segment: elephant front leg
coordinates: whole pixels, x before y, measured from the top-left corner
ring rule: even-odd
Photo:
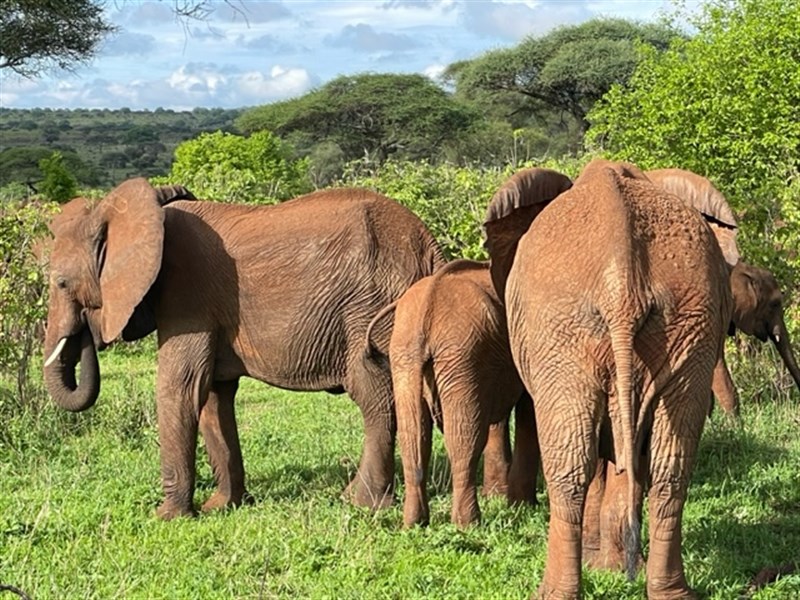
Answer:
[[[725,413],[730,416],[739,418],[739,398],[729,370],[724,359],[724,355],[721,355],[714,367],[712,383],[712,390],[714,395]]]
[[[490,425],[487,442],[483,452],[484,461],[482,495],[488,497],[507,494],[508,486],[508,474],[511,462],[511,453],[508,417],[498,423]]]
[[[594,477],[591,482],[587,492],[584,509],[582,529],[582,561],[587,565],[594,568],[600,567],[601,562],[600,558],[601,538],[601,508],[605,489],[606,459],[599,458]]]
[[[625,535],[627,531],[628,513],[628,472],[617,473],[615,464],[607,460],[604,477],[604,488],[598,513],[599,517],[599,552],[591,564],[594,568],[602,568],[621,572],[625,570],[626,560]],[[641,483],[638,479],[634,483],[636,499],[635,511],[641,523],[643,488]],[[636,563],[638,568],[643,564],[644,560],[641,553],[641,549],[637,549]],[[587,499],[587,511],[589,505]]]
[[[202,508],[204,512],[220,508],[238,506],[245,502],[251,502],[252,498],[246,492],[244,481],[245,476],[235,416],[234,398],[238,387],[238,380],[220,382],[214,382],[211,387],[207,401],[201,410],[199,424],[217,486],[215,492],[204,504]]]
[[[160,519],[170,520],[178,516],[194,516],[193,498],[195,479],[195,465],[198,423],[192,398],[173,394],[159,393],[157,402],[158,430],[160,449],[162,486],[165,499],[155,512]]]
[[[533,406],[531,398],[526,392],[517,403],[514,410],[515,418],[515,438],[513,456],[508,479],[508,502],[512,505],[525,503],[533,506],[537,505],[536,491],[540,460],[540,452]]]

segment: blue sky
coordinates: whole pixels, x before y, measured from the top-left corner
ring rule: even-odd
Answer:
[[[418,72],[434,77],[449,63],[477,56],[490,49],[513,46],[528,35],[538,36],[559,25],[579,23],[603,15],[651,22],[675,7],[669,0],[304,0],[231,0],[232,7],[219,0],[211,0],[214,10],[205,22],[178,21],[172,12],[173,0],[108,0],[107,10],[110,20],[119,27],[118,33],[104,42],[98,57],[73,73],[57,72],[36,80],[24,80],[0,71],[0,107],[10,107],[170,109],[183,110],[199,107],[231,108],[258,105],[297,96],[339,75],[366,72]]]

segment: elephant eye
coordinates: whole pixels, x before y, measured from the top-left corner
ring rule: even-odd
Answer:
[[[56,284],[59,289],[66,289],[67,287],[67,280],[62,276],[63,277],[58,277],[56,281]]]

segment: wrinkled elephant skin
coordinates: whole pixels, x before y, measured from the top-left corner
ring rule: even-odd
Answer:
[[[453,491],[452,522],[461,527],[477,522],[480,517],[476,488],[476,475],[481,452],[485,448],[485,485],[494,488],[535,488],[538,459],[530,438],[524,438],[525,450],[514,452],[514,461],[523,462],[512,472],[527,479],[508,483],[505,422],[516,403],[530,403],[511,359],[503,307],[492,285],[488,264],[459,260],[450,263],[433,275],[416,282],[397,302],[389,352],[396,403],[399,443],[403,465],[405,484],[404,525],[428,524],[429,512],[426,483],[431,452],[432,429],[434,422],[442,429],[451,466]],[[518,412],[533,420],[532,410]],[[533,429],[536,425],[523,423],[522,429]]]
[[[696,451],[708,408],[713,367],[721,351],[732,308],[728,271],[722,252],[701,214],[651,183],[636,166],[597,160],[587,166],[571,188],[546,206],[519,240],[504,292],[512,357],[533,400],[543,468],[550,506],[547,561],[538,597],[574,598],[580,595],[583,510],[588,488],[596,473],[600,448],[613,447],[615,475],[625,474],[624,507],[624,563],[629,576],[636,574],[640,529],[637,507],[641,482],[649,475],[649,551],[646,568],[648,598],[691,597],[681,559],[681,516]],[[499,257],[498,265],[507,264],[507,257]]]
[[[165,519],[194,513],[195,453],[198,430],[202,434],[218,487],[204,509],[240,504],[248,497],[233,404],[239,378],[246,375],[285,389],[347,391],[361,409],[366,432],[359,470],[347,490],[355,504],[378,507],[392,502],[395,425],[390,371],[363,360],[363,338],[370,319],[381,307],[399,298],[408,287],[444,263],[440,250],[422,222],[399,204],[365,189],[340,189],[317,192],[273,207],[179,200],[194,197],[181,186],[156,190],[141,178],[121,184],[94,206],[80,198],[67,204],[52,222],[53,242],[47,336],[45,381],[56,403],[72,411],[90,407],[98,397],[100,380],[95,351],[118,339],[137,339],[157,329],[159,350],[156,390],[162,480],[165,499],[156,514]],[[378,343],[388,348],[389,329],[379,332]],[[74,381],[77,363],[81,365],[80,381]]]

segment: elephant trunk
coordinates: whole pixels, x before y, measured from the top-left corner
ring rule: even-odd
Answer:
[[[788,369],[796,385],[800,390],[800,370],[797,365],[792,349],[789,336],[784,323],[782,319],[771,334],[770,338],[775,345],[784,363]]]
[[[79,412],[92,407],[96,402],[100,389],[100,374],[96,350],[89,327],[85,326],[77,333],[58,340],[47,338],[45,346],[45,354],[47,358],[44,369],[44,376],[47,389],[57,405],[68,411]],[[80,378],[76,381],[76,369],[80,362]]]

